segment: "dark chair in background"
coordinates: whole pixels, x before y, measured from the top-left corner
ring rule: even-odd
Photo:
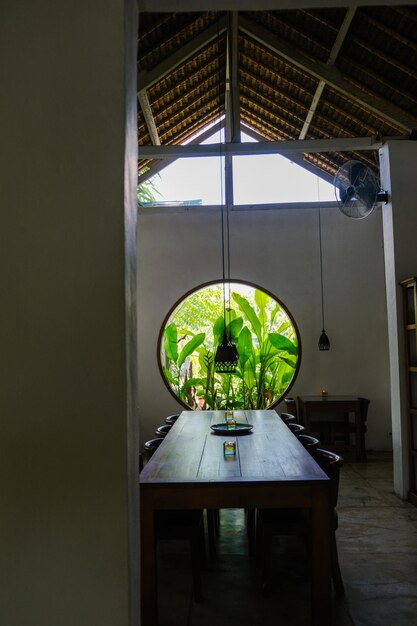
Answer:
[[[311,520],[309,511],[304,509],[258,509],[257,516],[256,550],[262,564],[263,595],[269,595],[271,580],[271,541],[273,536],[299,535],[304,537],[308,547],[311,536]],[[336,539],[336,532],[338,525],[338,518],[336,508],[338,496],[340,470],[343,464],[342,457],[332,452],[319,448],[311,452],[316,461],[331,480],[331,503],[333,510],[333,519],[330,538],[332,579],[336,595],[344,595],[344,588],[338,558]]]
[[[320,440],[317,438],[307,434],[301,433],[300,433],[298,437],[299,440],[308,451],[311,452],[320,446]]]
[[[168,424],[163,424],[156,429],[155,432],[156,437],[160,438],[164,438],[168,433],[172,427],[172,425]]]
[[[284,400],[286,407],[286,412],[295,416],[296,420],[298,418],[297,403],[295,398],[291,397],[286,397]]]
[[[285,422],[284,423],[288,425],[289,423],[294,422],[296,421],[296,417],[292,414],[284,412],[280,414],[281,419]]]
[[[158,447],[162,444],[163,440],[163,438],[155,438],[145,442],[145,443],[143,447],[144,449],[145,460],[148,461],[152,456]]]
[[[164,421],[165,421],[165,424],[172,425],[176,422],[180,415],[178,412],[177,414],[173,414],[169,416],[166,417]]]
[[[305,431],[304,426],[303,426],[300,424],[292,422],[289,422],[287,425],[288,427],[293,433],[295,435],[298,437]]]

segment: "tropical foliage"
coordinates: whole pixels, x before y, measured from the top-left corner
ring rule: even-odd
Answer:
[[[236,344],[239,356],[237,370],[232,374],[220,374],[215,371],[214,358],[216,347],[221,341],[225,325],[223,302],[223,284],[206,287],[188,296],[171,315],[163,331],[160,346],[161,367],[168,385],[181,401],[194,410],[201,409],[245,408],[250,409],[266,408],[275,403],[284,394],[295,374],[299,354],[296,330],[287,312],[275,299],[258,289],[233,282],[227,299],[226,330]]]
[[[147,180],[141,184],[137,188],[137,201],[139,206],[142,206],[147,203],[153,203],[157,201],[157,197],[161,195],[156,186],[154,178],[152,178]]]

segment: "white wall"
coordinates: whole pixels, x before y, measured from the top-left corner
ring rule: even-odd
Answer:
[[[358,221],[347,218],[336,209],[324,209],[322,214],[323,261],[326,330],[331,342],[331,351],[319,352],[317,344],[321,329],[321,313],[317,210],[237,211],[231,214],[231,278],[252,282],[270,291],[285,303],[294,317],[300,332],[303,351],[301,369],[290,395],[319,393],[324,386],[333,394],[356,394],[370,398],[367,441],[367,448],[381,450],[391,448],[390,393],[382,237],[381,210],[377,209],[366,219]],[[139,401],[142,441],[152,436],[154,428],[163,421],[164,416],[181,409],[163,383],[158,370],[156,348],[161,323],[171,307],[184,293],[202,283],[221,278],[220,221],[218,212],[209,213],[196,209],[159,212],[146,209],[139,213],[138,259],[139,263]]]
[[[126,62],[125,18],[135,27],[134,1],[0,2],[1,166],[0,623],[3,626],[126,626],[129,622],[127,399],[125,239],[128,241],[136,213],[134,203],[135,178],[125,188],[127,131],[133,113],[133,143],[135,144],[135,97],[127,117],[126,83],[134,89],[136,34],[130,36],[130,62]],[[130,199],[134,213],[125,230],[124,210]],[[135,171],[135,150],[127,156]]]
[[[415,192],[415,176],[417,157],[417,142],[390,141],[380,150],[381,178],[383,189],[389,191],[389,202],[383,206],[384,239],[388,311],[389,346],[390,356],[392,412],[393,428],[394,469],[394,485],[396,492],[406,498],[409,484],[408,449],[408,420],[407,373],[405,367],[405,352],[404,323],[401,280],[417,275],[417,252],[416,243],[417,221],[417,202]]]

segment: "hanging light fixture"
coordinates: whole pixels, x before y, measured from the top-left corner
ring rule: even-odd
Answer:
[[[222,282],[223,290],[223,307],[224,325],[222,339],[217,348],[214,359],[214,364],[216,372],[221,373],[235,373],[238,361],[238,353],[237,348],[231,336],[231,318],[230,295],[230,260],[229,217],[228,206],[226,203],[226,212],[222,203],[221,211],[222,229],[221,227],[222,239],[222,266],[223,278]],[[227,265],[228,271],[226,280],[225,261],[227,255]],[[226,230],[223,224],[226,216]],[[225,305],[228,300],[228,306]],[[227,321],[227,313],[229,318]]]
[[[330,342],[328,337],[325,331],[324,316],[324,305],[323,282],[323,274],[322,251],[321,223],[320,206],[318,209],[319,239],[320,263],[321,296],[322,320],[322,332],[319,339],[318,344],[319,350],[324,351],[328,351],[330,348]]]
[[[231,374],[235,372],[238,364],[238,351],[231,334],[230,280],[230,242],[229,219],[229,206],[232,196],[230,188],[231,181],[228,170],[231,166],[231,162],[226,156],[224,159],[224,172],[222,166],[222,143],[225,142],[225,123],[223,126],[223,142],[220,136],[220,169],[221,191],[221,232],[222,254],[222,275],[223,297],[223,309],[224,327],[221,342],[217,347],[214,359],[214,363],[215,371],[219,373],[226,373]],[[220,64],[220,44],[219,31],[218,34],[218,55]],[[219,107],[220,105],[220,87],[221,83],[220,74],[220,66],[219,64]],[[225,186],[223,183],[223,173],[224,174]],[[222,126],[220,123],[220,134],[222,130]],[[224,194],[224,186],[226,187],[226,194]],[[227,261],[227,273],[226,270],[226,259]]]

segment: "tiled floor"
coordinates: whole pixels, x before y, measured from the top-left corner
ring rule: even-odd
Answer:
[[[397,498],[392,492],[392,466],[390,456],[382,453],[370,456],[367,463],[345,463],[342,470],[338,509],[339,513],[339,528],[337,535],[341,568],[346,592],[343,602],[334,601],[334,626],[411,626],[417,623],[417,509]],[[160,544],[159,561],[160,626],[224,626],[234,622],[240,626],[308,626],[310,622],[310,596],[304,544],[296,538],[277,540],[274,549],[271,598],[264,598],[261,593],[260,572],[248,560],[243,514],[240,510],[223,510],[217,560],[208,563],[203,573],[204,602],[197,604],[192,600],[189,557],[187,547],[173,542]]]

